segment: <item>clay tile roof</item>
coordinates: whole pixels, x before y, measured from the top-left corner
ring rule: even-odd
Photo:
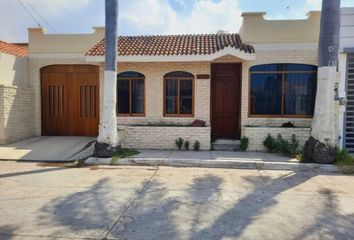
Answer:
[[[0,52],[1,52],[17,56],[22,57],[28,56],[27,55],[27,49],[25,47],[19,46],[9,43],[5,42],[0,40]]]
[[[143,55],[209,55],[228,47],[238,49],[246,53],[253,53],[255,52],[254,48],[250,45],[243,43],[238,33],[230,33],[228,34],[214,34],[192,35],[163,35],[141,36],[124,36],[118,37],[118,55],[122,56]],[[105,52],[105,40],[103,39],[86,53],[87,56],[103,56]]]

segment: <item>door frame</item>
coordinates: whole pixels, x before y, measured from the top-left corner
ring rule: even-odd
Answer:
[[[234,69],[239,68],[239,80],[240,78],[239,85],[239,95],[238,102],[237,106],[239,110],[237,114],[238,123],[237,130],[234,134],[234,138],[230,138],[233,139],[238,139],[238,141],[241,137],[241,122],[242,108],[241,110],[242,102],[241,104],[242,98],[242,62],[224,62],[222,63],[211,63],[210,68],[211,77],[210,80],[210,117],[211,135],[212,139],[215,139],[213,132],[213,88],[214,70],[215,66],[226,65],[230,65],[235,67],[236,68]]]

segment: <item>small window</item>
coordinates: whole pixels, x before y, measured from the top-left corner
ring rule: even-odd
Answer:
[[[193,116],[194,112],[193,105],[194,107],[194,76],[186,72],[178,71],[169,73],[164,76],[164,116],[182,116],[189,117]]]
[[[312,117],[314,112],[315,98],[316,95],[317,67],[312,65],[298,64],[266,64],[254,66],[250,70],[250,116],[279,117]]]
[[[137,72],[133,72],[125,72],[118,74],[117,79],[117,110],[118,116],[144,116],[145,112],[145,91],[144,84],[145,78],[143,74]]]

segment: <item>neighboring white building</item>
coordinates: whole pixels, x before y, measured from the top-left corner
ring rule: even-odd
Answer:
[[[0,144],[3,144],[16,141],[33,136],[35,133],[33,130],[34,119],[33,114],[33,91],[29,84],[27,51],[26,47],[8,43],[0,40]]]
[[[339,109],[339,127],[340,131],[339,138],[340,147],[347,148],[350,152],[354,152],[354,8],[342,8],[341,17],[340,42],[339,65],[339,72],[341,73],[341,77],[340,82],[338,88],[338,97],[342,103]],[[346,99],[346,103],[342,100]]]

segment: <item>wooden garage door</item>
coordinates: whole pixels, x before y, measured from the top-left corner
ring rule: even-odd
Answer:
[[[86,65],[54,65],[45,67],[41,69],[41,87],[42,119],[42,135],[80,136],[98,136],[99,112],[99,71],[98,66]]]

